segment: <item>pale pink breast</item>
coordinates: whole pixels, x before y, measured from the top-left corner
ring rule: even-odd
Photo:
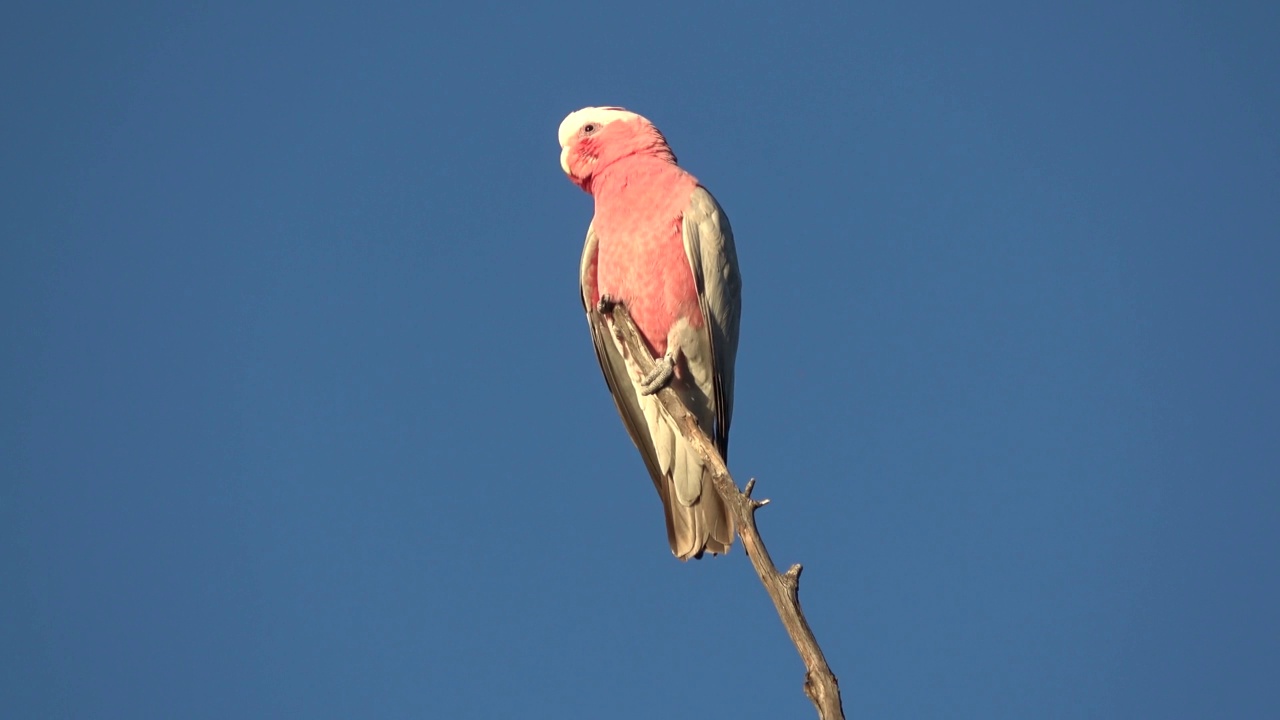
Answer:
[[[645,172],[630,172],[618,188],[601,187],[597,199],[594,225],[598,240],[597,279],[598,291],[623,301],[628,307],[640,330],[657,356],[666,352],[668,330],[678,318],[686,318],[697,327],[702,323],[693,276],[683,249],[681,218],[696,181],[677,167],[663,162],[662,167],[644,168]]]

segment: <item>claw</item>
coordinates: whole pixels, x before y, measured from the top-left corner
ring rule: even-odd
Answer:
[[[597,310],[603,314],[610,314],[619,303],[613,296],[606,294],[600,296],[597,306]]]
[[[674,374],[674,359],[668,354],[657,361],[653,369],[640,380],[639,393],[645,396],[654,394],[668,383]]]

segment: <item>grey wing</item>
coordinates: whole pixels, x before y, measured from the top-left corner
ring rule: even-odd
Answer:
[[[737,352],[741,311],[741,281],[732,231],[727,217],[712,195],[703,187],[697,186],[683,218],[682,225],[685,252],[693,273],[700,305],[710,336],[714,384],[715,442],[727,462],[728,434],[732,416],[734,385],[734,366]]]
[[[610,326],[597,306],[596,264],[598,241],[593,226],[589,226],[580,265],[580,292],[595,351],[606,382],[629,435],[640,452],[654,484],[665,507],[670,507],[669,484],[661,469],[653,440],[649,434],[648,425],[632,382],[625,359],[612,336]],[[675,546],[675,535],[670,512],[666,512],[669,543]]]

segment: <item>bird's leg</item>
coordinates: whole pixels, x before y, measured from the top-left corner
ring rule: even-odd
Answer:
[[[674,354],[670,351],[657,361],[653,369],[640,380],[639,391],[641,395],[646,396],[654,394],[668,383],[673,376],[675,365]]]
[[[652,395],[665,386],[673,376],[675,367],[675,356],[674,351],[670,351],[658,360],[650,372],[640,379],[639,392],[645,396]],[[611,314],[618,306],[623,304],[620,300],[610,294],[601,294],[596,309],[602,314]],[[623,337],[619,334],[619,339]]]

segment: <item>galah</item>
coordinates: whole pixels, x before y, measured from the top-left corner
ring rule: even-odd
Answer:
[[[598,359],[627,431],[641,454],[663,504],[670,548],[680,560],[727,552],[735,533],[733,517],[712,485],[708,468],[661,412],[654,393],[670,383],[727,460],[741,304],[741,283],[730,222],[712,195],[679,166],[662,133],[646,118],[618,107],[588,107],[569,114],[558,128],[561,167],[573,182],[594,197],[595,213],[588,229],[580,265],[581,296]],[[624,303],[658,365],[652,374],[644,377],[605,322],[610,304]]]

